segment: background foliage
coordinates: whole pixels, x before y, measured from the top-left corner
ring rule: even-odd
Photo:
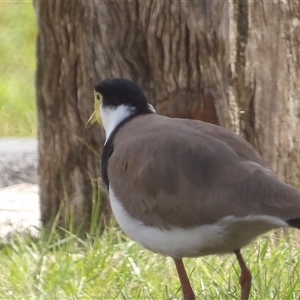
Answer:
[[[33,4],[31,1],[17,1],[13,2],[0,2],[0,97],[0,136],[35,136],[37,131],[34,84],[35,62],[35,42],[37,31],[36,26],[36,22]]]

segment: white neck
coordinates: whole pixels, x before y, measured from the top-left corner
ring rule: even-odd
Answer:
[[[111,134],[118,124],[124,120],[126,118],[133,114],[135,110],[135,108],[125,105],[121,105],[117,107],[107,107],[103,108],[101,105],[100,110],[100,112],[103,124],[103,126],[106,132],[106,141],[108,140]]]

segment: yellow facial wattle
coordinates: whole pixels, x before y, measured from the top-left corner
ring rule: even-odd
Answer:
[[[103,97],[99,92],[95,91],[94,92],[94,111],[90,117],[89,118],[86,124],[86,128],[91,128],[97,122],[101,127],[102,125],[102,121],[100,113],[100,108],[102,103]]]

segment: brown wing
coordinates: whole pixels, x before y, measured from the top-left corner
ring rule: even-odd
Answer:
[[[211,224],[228,215],[240,216],[255,215],[267,215],[276,216],[286,220],[300,217],[300,195],[297,190],[279,181],[265,165],[262,159],[249,144],[239,138],[229,137],[227,131],[217,133],[206,127],[206,123],[200,122],[199,126],[192,126],[178,119],[171,119],[157,115],[137,117],[121,128],[115,137],[114,144],[114,151],[108,162],[108,174],[110,185],[117,197],[122,200],[123,204],[130,214],[146,224],[153,225],[163,228],[173,226],[190,227],[203,224]]]
[[[267,168],[269,167],[267,165],[259,153],[255,150],[251,144],[250,144],[244,139],[238,135],[229,130],[219,126],[212,124],[195,120],[187,119],[173,119],[178,122],[210,136],[218,139],[224,142],[231,148],[236,152],[240,159],[245,160],[249,160],[257,163]]]

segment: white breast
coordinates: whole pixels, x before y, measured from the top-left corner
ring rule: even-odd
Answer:
[[[176,258],[189,257],[194,257],[211,254],[217,254],[228,253],[241,248],[247,244],[257,236],[270,230],[275,228],[287,226],[286,222],[278,218],[264,215],[255,216],[239,217],[229,216],[222,219],[216,223],[211,225],[203,225],[186,229],[175,227],[168,230],[162,230],[153,226],[144,225],[141,221],[130,216],[124,209],[119,199],[114,194],[110,187],[109,194],[112,210],[117,221],[120,226],[129,237],[151,251]]]

